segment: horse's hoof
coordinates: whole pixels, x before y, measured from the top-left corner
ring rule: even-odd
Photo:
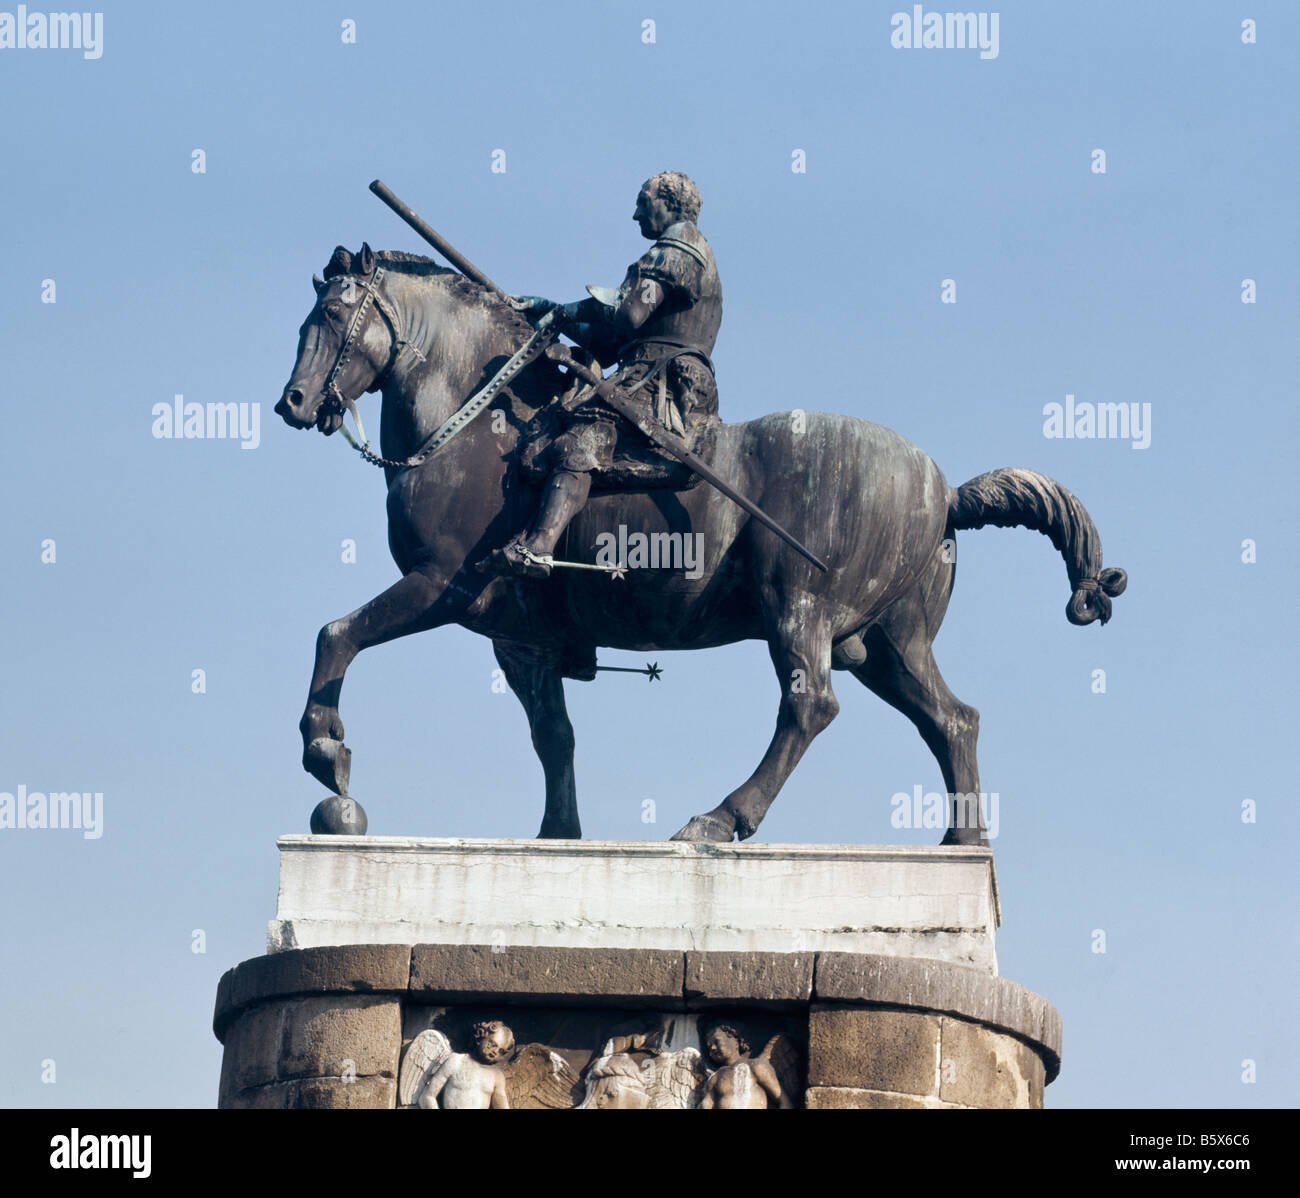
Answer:
[[[971,847],[992,848],[986,829],[980,828],[950,828],[940,842],[940,846],[957,847]]]
[[[310,820],[310,829],[313,834],[352,835],[365,835],[368,825],[366,813],[359,802],[347,795],[334,794],[321,801],[313,811]]]
[[[690,820],[687,825],[669,838],[674,841],[728,843],[733,840],[733,831],[721,820],[711,815],[697,815]]]
[[[342,741],[328,738],[316,738],[309,743],[303,754],[303,768],[327,788],[337,795],[347,795],[350,773],[351,752]]]
[[[537,839],[557,839],[578,840],[582,839],[581,830],[577,824],[549,824],[544,822],[538,834]]]

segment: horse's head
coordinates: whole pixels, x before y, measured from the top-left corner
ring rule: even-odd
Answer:
[[[383,275],[377,256],[365,244],[355,256],[338,246],[325,269],[325,279],[312,277],[318,300],[300,328],[296,365],[274,410],[293,428],[317,427],[328,436],[340,427],[346,405],[366,392],[375,391],[394,360],[399,347],[395,312],[379,290]]]

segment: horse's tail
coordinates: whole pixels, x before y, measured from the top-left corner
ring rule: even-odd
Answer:
[[[1127,579],[1124,569],[1102,567],[1102,541],[1086,509],[1069,490],[1043,474],[1020,468],[996,469],[970,480],[951,493],[949,513],[952,530],[978,529],[990,524],[999,527],[1024,527],[1046,534],[1064,559],[1073,593],[1066,607],[1067,620],[1076,625],[1086,625],[1096,620],[1106,624],[1111,615],[1111,598],[1124,593]]]

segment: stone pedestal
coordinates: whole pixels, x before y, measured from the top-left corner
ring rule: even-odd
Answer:
[[[996,972],[995,933],[1000,914],[991,851],[983,848],[782,844],[714,845],[656,842],[480,840],[386,837],[288,836],[280,838],[281,872],[277,914],[268,929],[268,951],[346,943],[417,943],[719,951],[802,952],[826,950],[930,958]]]
[[[774,1099],[809,1108],[1037,1108],[1060,1063],[1060,1019],[1050,1002],[997,975],[994,939],[999,907],[990,852],[981,849],[786,845],[703,846],[644,843],[432,840],[295,836],[283,838],[280,897],[266,956],[245,962],[221,978],[213,1027],[225,1048],[219,1104],[224,1107],[396,1107],[417,1101],[410,1061],[433,1044],[445,1052],[470,1052],[479,1022],[499,1021],[511,1030],[515,1047],[504,1061],[513,1106],[698,1105],[709,1089],[708,1036],[721,1023],[748,1042],[744,1077],[761,1077]],[[672,1061],[694,1079],[672,1093],[654,1083]],[[547,1084],[525,1083],[523,1063],[542,1060]]]

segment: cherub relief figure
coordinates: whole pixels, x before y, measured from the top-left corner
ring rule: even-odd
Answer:
[[[701,1109],[790,1109],[794,1105],[781,1081],[781,1072],[789,1076],[793,1050],[784,1036],[773,1036],[758,1057],[749,1057],[750,1045],[740,1031],[730,1024],[719,1024],[712,1029],[705,1041],[709,1057],[716,1068],[704,1085],[699,1104]],[[782,1067],[780,1073],[773,1059],[774,1053]]]
[[[529,1044],[516,1052],[512,1029],[499,1020],[474,1023],[472,1030],[472,1045],[470,1053],[454,1053],[444,1033],[432,1027],[414,1037],[403,1058],[399,1075],[399,1104],[427,1109],[572,1108],[578,1077],[564,1059],[541,1044]]]

